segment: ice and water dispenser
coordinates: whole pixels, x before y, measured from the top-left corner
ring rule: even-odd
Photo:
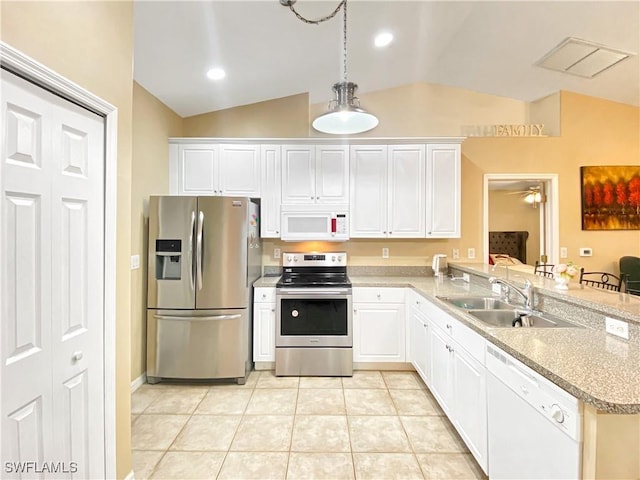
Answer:
[[[182,240],[174,240],[156,239],[156,279],[161,280],[181,280],[182,256]]]

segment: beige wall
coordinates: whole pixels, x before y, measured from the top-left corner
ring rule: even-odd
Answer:
[[[131,470],[130,437],[130,282],[129,258],[131,247],[130,233],[131,193],[132,125],[133,3],[128,1],[110,2],[19,2],[1,1],[1,38],[5,42],[35,59],[117,107],[118,111],[117,245],[116,300],[116,406],[117,476],[122,479]]]
[[[283,137],[308,137],[309,113],[308,94],[305,93],[282,98],[189,117],[184,119],[184,135],[190,137],[242,137],[246,138]]]
[[[536,260],[539,260],[540,250],[540,208],[533,208],[532,205],[525,202],[522,195],[519,191],[499,190],[493,190],[489,192],[489,231],[527,231],[529,234],[526,245],[527,250],[526,263],[530,265],[534,265]]]
[[[640,108],[566,92],[548,98],[546,116],[552,118],[559,102],[562,121],[553,128],[562,132],[562,137],[516,138],[470,137],[462,144],[462,238],[446,240],[353,240],[344,244],[330,244],[318,247],[327,249],[342,248],[349,252],[351,264],[402,265],[429,265],[432,254],[445,253],[451,256],[453,248],[459,248],[463,260],[469,247],[475,248],[478,260],[482,249],[482,187],[484,173],[558,173],[560,188],[560,245],[568,247],[570,260],[594,270],[618,271],[617,262],[621,255],[640,255],[640,231],[585,232],[581,231],[579,169],[581,165],[640,164]],[[379,137],[392,136],[459,136],[463,126],[529,122],[529,109],[526,103],[510,99],[477,93],[456,88],[419,83],[361,95],[362,105],[380,117],[380,127],[359,136]],[[264,261],[266,265],[277,265],[280,261],[273,258],[273,249],[302,250],[309,245],[269,240],[264,242]],[[284,126],[280,137],[297,136],[301,130],[300,115],[292,115],[289,130]],[[242,136],[242,126],[234,133],[234,125],[225,125],[224,135],[215,128],[207,129],[207,136]],[[592,247],[595,254],[589,258],[578,258],[578,247]],[[311,118],[325,109],[323,104],[310,106]],[[390,247],[390,259],[381,259],[382,247]],[[184,136],[194,136],[185,120]],[[296,100],[304,104],[304,97],[300,96]],[[294,111],[300,111],[305,105],[299,105]]]
[[[182,136],[182,119],[136,82],[133,83],[133,152],[131,198],[131,255],[140,254],[141,269],[131,271],[131,380],[135,380],[146,371],[146,303],[148,199],[150,195],[169,194],[169,163],[167,137]]]

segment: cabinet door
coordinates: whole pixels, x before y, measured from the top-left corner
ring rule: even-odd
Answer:
[[[219,194],[219,189],[217,183],[218,176],[217,165],[217,146],[213,145],[194,144],[189,146],[188,144],[179,146],[178,171],[178,194],[185,195],[214,195]]]
[[[316,202],[323,204],[348,204],[349,200],[349,147],[345,145],[341,146],[316,146],[316,152],[315,175],[315,188]]]
[[[281,180],[281,149],[279,145],[263,145],[261,148],[261,197],[260,216],[261,238],[280,238],[280,232]]]
[[[275,362],[275,303],[259,303],[254,303],[253,348],[253,362]]]
[[[416,305],[412,305],[410,312],[410,359],[412,364],[425,383],[429,386],[431,382],[429,355],[429,327],[428,322],[424,316],[420,313],[419,309]]]
[[[430,333],[431,369],[431,390],[437,400],[442,408],[451,419],[452,413],[452,364],[450,346],[451,342],[450,337],[438,328],[432,325]]]
[[[382,145],[378,146],[352,146],[350,152],[350,237],[355,238],[374,238],[387,237],[387,205],[388,201],[387,152],[387,146]]]
[[[485,472],[487,471],[487,414],[486,391],[486,371],[484,367],[457,344],[453,344],[453,371],[454,413],[451,419],[469,449]]]
[[[389,214],[388,227],[389,237],[416,238],[425,236],[425,145],[393,145],[388,147],[389,151]]]
[[[354,355],[354,362],[405,362],[405,331],[404,304],[354,304],[354,337],[353,341]]]
[[[220,194],[225,196],[260,197],[260,147],[257,145],[228,145],[224,144],[219,146],[219,186]]]
[[[430,238],[460,238],[460,205],[461,199],[460,178],[460,145],[441,144],[427,145],[426,202],[426,236]]]
[[[308,204],[315,203],[315,147],[302,145],[283,145],[282,150],[282,204]]]

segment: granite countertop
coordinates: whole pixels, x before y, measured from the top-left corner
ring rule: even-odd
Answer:
[[[590,328],[546,329],[508,329],[492,328],[463,311],[437,298],[439,296],[464,295],[493,295],[489,289],[472,283],[438,277],[379,276],[349,276],[354,287],[410,287],[491,342],[582,401],[602,411],[620,414],[631,414],[640,413],[640,344],[615,337],[602,331]],[[253,284],[257,287],[274,287],[278,277],[263,277]],[[588,302],[593,305],[598,301],[589,297]]]

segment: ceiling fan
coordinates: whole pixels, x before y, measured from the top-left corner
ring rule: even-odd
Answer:
[[[535,209],[540,204],[546,202],[546,198],[543,186],[542,184],[534,186],[529,186],[526,190],[515,191],[507,193],[509,195],[518,195],[523,198],[526,203],[531,204]]]

